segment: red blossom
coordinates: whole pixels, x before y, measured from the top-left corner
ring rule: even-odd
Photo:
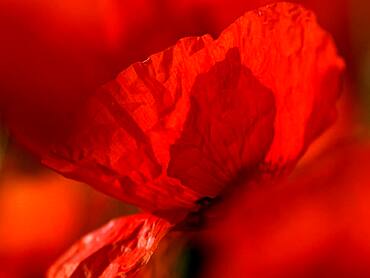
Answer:
[[[308,145],[333,119],[335,112],[334,104],[338,96],[339,78],[343,65],[329,36],[318,27],[311,12],[290,4],[279,4],[248,13],[225,30],[216,41],[209,36],[182,39],[173,47],[152,56],[144,62],[134,64],[120,74],[116,79],[91,96],[79,112],[75,126],[64,142],[43,147],[38,151],[43,163],[70,177],[85,181],[118,198],[153,211],[184,208],[188,210],[194,207],[194,202],[203,197],[214,197],[223,189],[222,185],[232,180],[240,169],[261,167],[264,172],[276,171],[291,165]],[[198,183],[190,174],[186,177],[193,180],[189,186],[182,176],[181,170],[185,171],[204,172]],[[199,160],[200,154],[207,163],[189,169],[187,163]],[[208,186],[211,190],[204,190],[198,186]],[[235,87],[238,93],[233,95]],[[207,96],[202,91],[209,91]]]
[[[150,257],[156,246],[172,224],[179,224],[191,213],[201,213],[202,201],[226,195],[240,186],[271,178],[289,171],[309,145],[335,118],[335,103],[338,97],[341,76],[344,64],[337,54],[331,37],[317,25],[314,14],[295,4],[279,3],[247,13],[232,24],[215,40],[209,35],[181,39],[172,47],[151,56],[143,62],[135,63],[119,74],[117,78],[89,96],[78,101],[78,112],[68,115],[73,120],[61,137],[38,141],[8,120],[12,133],[38,156],[44,164],[68,177],[86,182],[103,192],[151,212],[158,216],[135,216],[118,220],[109,229],[103,228],[93,236],[103,240],[87,245],[79,243],[49,272],[52,277],[75,277],[79,273],[110,274],[123,272],[129,275],[136,272]],[[144,230],[158,235],[148,251],[137,248]],[[133,228],[117,235],[115,229],[126,229]],[[128,245],[134,248],[128,254],[125,250]]]

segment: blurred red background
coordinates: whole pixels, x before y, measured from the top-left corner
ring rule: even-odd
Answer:
[[[370,187],[368,171],[370,165],[369,142],[347,139],[333,146],[321,155],[317,160],[300,167],[288,180],[262,188],[249,190],[234,200],[237,204],[229,213],[230,217],[217,229],[205,234],[206,238],[214,238],[215,242],[209,248],[213,249],[206,277],[237,277],[241,273],[246,277],[369,277],[370,273],[369,249],[370,245],[370,225],[369,221],[370,211]]]
[[[63,139],[63,131],[69,127],[68,115],[77,112],[79,103],[91,92],[109,80],[130,64],[171,45],[182,37],[209,33],[215,37],[227,26],[246,11],[274,1],[178,0],[140,0],[136,1],[114,0],[60,0],[56,1],[38,0],[30,1],[0,0],[0,112],[14,121],[20,129],[12,132],[30,134],[38,138]],[[43,168],[31,158],[3,132],[0,150],[0,242],[0,277],[41,277],[52,261],[74,241],[83,234],[99,226],[111,218],[135,210],[94,191],[86,186],[64,178]],[[343,96],[339,104],[339,119],[335,126],[317,142],[301,162],[300,169],[315,164],[327,147],[334,145],[343,138],[354,137],[367,141],[370,116],[370,28],[370,4],[360,0],[343,0],[331,1],[308,0],[298,1],[315,11],[321,25],[333,35],[340,52],[347,62],[347,73]],[[344,217],[355,219],[345,224],[355,233],[366,227],[366,213],[370,212],[365,204],[362,212],[352,209],[354,203],[365,203],[370,196],[366,181],[359,186],[351,186],[354,181],[367,178],[365,166],[360,175],[354,167],[345,168],[348,176],[337,191],[332,188],[337,182],[334,178],[318,182],[323,189],[306,192],[304,186],[310,187],[307,181],[301,185],[297,196],[281,191],[282,208],[290,217],[298,220],[282,227],[287,232],[275,234],[275,245],[268,246],[272,257],[271,262],[278,265],[276,271],[286,278],[285,265],[276,256],[292,257],[307,246],[293,246],[288,255],[281,254],[282,244],[293,244],[284,237],[294,238],[296,233],[302,232],[300,224],[308,229],[307,234],[303,233],[302,239],[321,238],[314,243],[327,251],[316,251],[304,256],[301,262],[320,260],[321,255],[336,261],[337,243],[326,239],[341,230],[333,222]],[[335,202],[338,209],[331,211],[330,227],[322,232],[320,219],[325,211],[320,211],[318,216],[310,214],[318,202],[326,204],[338,198],[342,201]],[[256,193],[263,204],[256,207],[253,217],[258,218],[265,210],[273,209],[274,202],[269,208],[269,193]],[[343,251],[355,254],[357,258],[364,257],[370,250],[368,241],[360,241],[362,249],[350,248]],[[260,236],[252,239],[260,245],[255,248],[266,249],[270,239]],[[251,254],[244,255],[257,264],[265,264],[266,257]],[[357,156],[347,155],[345,159],[338,159],[338,163],[359,163]],[[250,221],[248,225],[273,225],[270,218],[256,222]],[[310,271],[312,265],[306,264],[307,277],[320,277]],[[349,260],[354,259],[344,255],[338,261]],[[369,262],[360,260],[357,264],[364,265]],[[292,198],[300,200],[291,205]],[[369,277],[349,275],[344,277]],[[297,214],[288,214],[293,209]],[[323,172],[316,179],[324,177]]]

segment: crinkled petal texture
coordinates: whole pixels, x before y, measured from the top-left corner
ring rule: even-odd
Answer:
[[[164,220],[148,214],[138,214],[113,220],[99,229],[87,235],[74,245],[52,266],[48,272],[48,277],[60,278],[71,277],[135,277],[142,266],[146,264],[157,247],[158,243],[166,234],[170,228],[170,224]]]
[[[216,197],[234,182],[240,175],[247,181],[256,175],[270,175],[292,166],[314,138],[332,121],[335,115],[335,102],[338,96],[340,76],[344,66],[329,35],[319,27],[312,13],[295,4],[279,3],[247,13],[230,26],[215,41],[208,35],[202,37],[182,39],[174,46],[126,69],[113,81],[87,99],[68,134],[62,142],[48,144],[35,148],[43,163],[69,177],[84,181],[104,192],[122,200],[154,212],[174,222],[191,210],[197,210],[197,201],[205,197]],[[32,142],[28,146],[34,146],[38,143]]]

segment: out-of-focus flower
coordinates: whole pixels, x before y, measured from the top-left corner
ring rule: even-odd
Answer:
[[[81,197],[76,186],[76,182],[59,177],[52,173],[48,174],[38,175],[32,178],[26,175],[22,176],[17,173],[11,173],[7,168],[7,174],[2,175],[0,183],[0,252],[1,264],[0,277],[36,277],[44,272],[46,268],[63,249],[66,244],[73,242],[78,235],[76,231],[81,230],[84,216]]]
[[[147,263],[159,242],[170,230],[199,225],[207,207],[229,195],[243,185],[247,187],[288,173],[309,145],[335,119],[335,103],[338,97],[343,64],[329,35],[316,24],[314,14],[295,4],[279,3],[247,13],[230,26],[215,40],[208,35],[181,39],[175,46],[151,56],[143,62],[134,64],[119,74],[117,78],[96,92],[75,101],[77,110],[69,115],[68,126],[54,125],[60,122],[50,119],[57,133],[43,136],[47,129],[24,128],[17,117],[12,121],[14,114],[8,111],[5,118],[13,135],[39,157],[43,163],[68,177],[83,181],[110,195],[151,212],[114,220],[76,243],[49,271],[51,277],[89,276],[112,277],[119,275],[133,276]]]
[[[300,169],[286,181],[266,187],[258,187],[240,194],[233,201],[234,208],[229,211],[228,218],[216,228],[206,233],[203,239],[211,250],[205,277],[237,277],[241,273],[247,277],[369,277],[370,273],[370,228],[368,219],[370,214],[370,182],[368,171],[370,164],[370,149],[368,143],[358,142],[346,140],[334,146],[316,160]],[[210,238],[214,239],[213,245],[208,242]]]
[[[115,215],[130,212],[125,206],[117,207],[119,203],[88,187],[75,181],[66,179],[55,173],[38,166],[23,152],[17,150],[11,143],[4,157],[3,167],[0,172],[0,278],[30,278],[44,276],[48,267],[60,254],[65,248],[86,232],[101,225]]]

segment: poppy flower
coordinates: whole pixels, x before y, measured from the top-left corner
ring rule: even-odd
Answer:
[[[64,136],[56,136],[50,140],[39,140],[20,129],[7,118],[10,131],[38,157],[43,164],[70,178],[86,182],[97,189],[118,199],[142,208],[145,212],[137,215],[116,219],[77,242],[49,271],[49,277],[68,277],[89,276],[112,277],[122,275],[133,278],[149,260],[162,238],[170,231],[200,227],[209,207],[221,201],[241,187],[247,187],[287,174],[314,139],[324,131],[335,119],[335,103],[338,97],[344,63],[337,53],[331,37],[319,27],[312,12],[294,4],[279,3],[248,12],[224,30],[216,40],[209,35],[183,38],[173,46],[125,69],[112,81],[79,102],[79,110],[67,116],[74,119],[67,128],[61,127]]]

